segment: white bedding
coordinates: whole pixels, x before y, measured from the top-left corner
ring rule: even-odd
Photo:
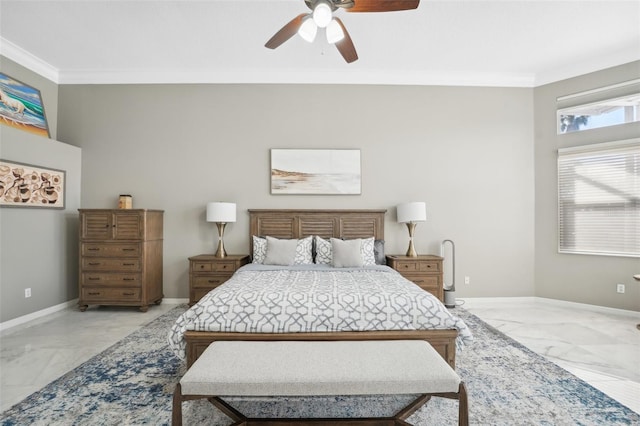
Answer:
[[[184,360],[186,344],[183,337],[186,330],[258,333],[320,332],[399,330],[457,329],[459,333],[457,343],[459,348],[472,338],[471,332],[463,321],[451,314],[437,298],[406,279],[389,267],[377,265],[358,268],[335,268],[319,265],[289,266],[285,267],[250,264],[242,267],[227,282],[210,292],[177,319],[169,333],[169,344],[177,356]]]

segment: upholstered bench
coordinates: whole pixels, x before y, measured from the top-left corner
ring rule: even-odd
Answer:
[[[247,418],[220,398],[226,396],[287,396],[420,394],[418,398],[392,417],[369,419],[323,419],[323,423],[336,422],[343,424],[407,425],[406,419],[434,396],[459,399],[459,425],[468,425],[468,405],[465,385],[457,374],[429,343],[419,340],[386,340],[382,341],[216,341],[211,344],[184,375],[175,389],[173,400],[173,426],[182,425],[182,401],[206,398],[239,425],[269,424],[268,420]],[[293,423],[318,423],[311,419],[270,419],[272,424]]]

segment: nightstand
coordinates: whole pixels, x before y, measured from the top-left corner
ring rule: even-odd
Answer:
[[[211,254],[203,254],[189,258],[190,265],[189,270],[189,306],[194,304],[210,291],[226,281],[242,266],[250,262],[249,255],[228,255],[224,257],[217,257]]]
[[[399,272],[403,276],[416,284],[425,290],[431,293],[444,303],[443,276],[443,257],[432,255],[419,255],[416,257],[410,257],[403,255],[386,255],[387,265]]]

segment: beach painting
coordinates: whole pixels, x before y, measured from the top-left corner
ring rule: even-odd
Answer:
[[[271,149],[271,194],[280,194],[348,195],[361,194],[361,171],[360,150],[356,149]]]
[[[0,123],[12,127],[49,138],[50,136],[43,104],[40,91],[21,82],[12,78],[4,73],[0,72]]]

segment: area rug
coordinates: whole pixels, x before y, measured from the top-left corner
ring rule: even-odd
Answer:
[[[186,366],[169,351],[166,338],[170,325],[186,307],[180,305],[1,414],[1,425],[169,425],[171,421],[172,392]],[[460,307],[453,312],[466,322],[474,333],[474,341],[457,355],[457,370],[468,388],[470,424],[477,425],[640,425],[640,416],[564,370],[524,347]],[[287,398],[240,400],[231,398],[227,401],[249,415],[282,416],[356,416],[386,415],[404,405],[411,397],[370,397]],[[412,425],[457,425],[457,401],[435,398],[408,419]],[[191,401],[183,403],[184,425],[229,425],[231,421],[206,401]]]

